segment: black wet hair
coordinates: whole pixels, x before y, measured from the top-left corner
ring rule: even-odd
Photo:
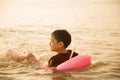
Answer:
[[[57,30],[54,30],[56,31],[52,32],[52,34],[57,41],[60,42],[62,41],[64,44],[65,49],[66,48],[70,45],[71,41],[71,37],[70,33],[66,30],[63,29],[59,30],[61,29]]]

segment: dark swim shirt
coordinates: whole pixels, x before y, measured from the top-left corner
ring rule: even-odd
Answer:
[[[48,64],[49,67],[55,67],[60,64],[64,62],[69,59],[72,52],[72,50],[67,50],[67,53],[59,53],[56,55],[50,58]],[[74,57],[78,55],[78,53],[74,52],[73,53],[72,57]]]

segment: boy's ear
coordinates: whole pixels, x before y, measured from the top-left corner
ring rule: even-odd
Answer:
[[[61,47],[65,46],[64,45],[64,44],[61,40],[59,43],[60,48]]]

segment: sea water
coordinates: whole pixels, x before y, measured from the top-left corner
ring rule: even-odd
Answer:
[[[1,0],[0,3],[0,80],[119,80],[120,78],[120,22],[120,1],[118,0],[79,0],[81,1],[75,0],[57,0],[59,1],[53,0],[28,0],[30,1],[24,0]],[[66,29],[71,33],[72,37],[72,41],[68,49],[73,49],[73,44],[74,46],[74,51],[78,52],[80,54],[87,54],[91,55],[92,59],[92,64],[86,68],[81,70],[75,71],[68,71],[60,73],[52,73],[52,71],[45,71],[42,69],[36,69],[40,66],[39,65],[31,64],[29,64],[26,60],[21,62],[17,62],[12,59],[6,58],[4,55],[8,49],[10,49],[15,53],[19,55],[27,55],[29,51],[33,53],[38,60],[39,60],[41,64],[43,64],[47,62],[51,56],[55,55],[56,53],[51,51],[49,46],[50,38],[52,31],[56,30],[57,29]]]

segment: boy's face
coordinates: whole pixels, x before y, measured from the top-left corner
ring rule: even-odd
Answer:
[[[51,51],[53,51],[58,52],[61,46],[60,42],[59,42],[55,39],[53,35],[51,37],[50,45]]]

